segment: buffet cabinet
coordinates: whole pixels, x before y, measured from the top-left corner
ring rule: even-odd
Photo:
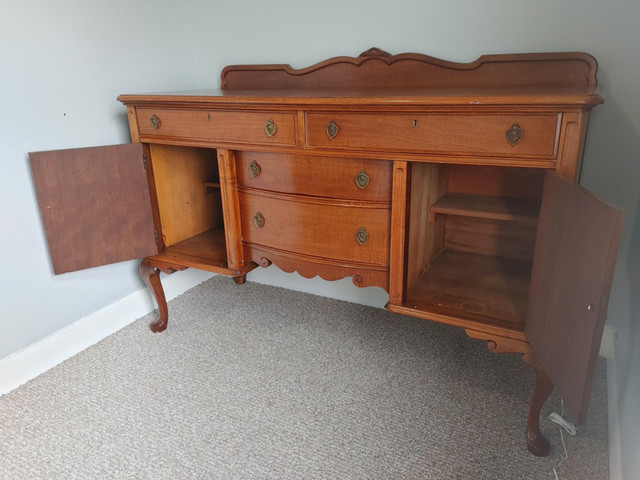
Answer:
[[[169,317],[159,275],[193,267],[229,276],[243,284],[248,271],[273,264],[285,271],[334,280],[350,276],[357,286],[377,286],[389,293],[388,310],[464,328],[469,337],[485,340],[493,353],[520,353],[536,374],[526,429],[526,445],[535,455],[546,455],[550,446],[539,430],[540,409],[555,386],[578,423],[585,420],[622,223],[621,212],[602,203],[577,184],[589,111],[603,101],[598,92],[595,59],[584,53],[489,55],[464,65],[417,54],[392,55],[374,48],[357,57],[333,58],[299,71],[286,65],[243,65],[224,68],[219,90],[166,94],[123,95],[118,98],[127,108],[132,144],[30,153],[32,169],[55,274],[141,257],[140,273],[159,304],[159,319],[150,325],[155,332],[166,329]]]

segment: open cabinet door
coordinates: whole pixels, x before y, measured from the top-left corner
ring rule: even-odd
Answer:
[[[110,146],[29,153],[31,167],[54,270],[58,274],[157,254],[148,183],[141,144],[127,144]]]
[[[603,203],[585,189],[575,184],[569,184],[549,171],[545,179],[544,192],[538,227],[525,331],[537,362],[543,367],[578,424],[585,422],[597,358],[607,311],[608,300],[622,227],[622,212]]]

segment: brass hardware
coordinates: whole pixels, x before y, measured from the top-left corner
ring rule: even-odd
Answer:
[[[251,177],[254,178],[260,175],[261,171],[260,167],[255,160],[250,163],[250,164],[248,168],[250,173]]]
[[[413,127],[418,127],[418,119],[414,119],[413,122]]]
[[[510,145],[514,146],[518,144],[522,140],[524,133],[523,129],[515,122],[505,133],[506,139]]]
[[[359,230],[355,232],[355,238],[356,242],[360,245],[364,245],[367,241],[370,235],[366,232],[364,227],[360,227],[360,229]]]
[[[154,114],[153,114],[150,119],[150,122],[153,129],[158,129],[160,126],[161,122],[158,116]]]
[[[268,137],[272,137],[276,132],[276,124],[272,121],[274,120],[269,119],[266,124],[265,123],[264,130],[265,132]]]
[[[209,114],[207,114],[207,120],[210,121],[211,121],[211,115]]]
[[[259,229],[263,227],[265,223],[265,220],[261,213],[261,212],[258,211],[255,215],[253,219],[254,223],[254,226]]]
[[[355,176],[355,182],[356,186],[360,189],[363,189],[368,185],[370,178],[363,169]]]
[[[326,128],[326,133],[329,139],[331,139],[335,138],[338,132],[339,128],[335,121],[331,120],[333,121],[330,121]]]

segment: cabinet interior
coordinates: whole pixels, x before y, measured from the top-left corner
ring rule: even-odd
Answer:
[[[215,149],[150,144],[149,148],[153,164],[153,173],[162,239],[164,247],[162,254],[175,259],[192,260],[197,259],[198,263],[219,267],[227,267],[227,258],[218,166]]]
[[[407,255],[405,307],[452,318],[460,318],[523,331],[538,217],[542,195],[544,173],[543,169],[413,163],[411,167]]]

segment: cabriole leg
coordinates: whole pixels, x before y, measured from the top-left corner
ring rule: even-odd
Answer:
[[[167,328],[168,322],[168,309],[166,299],[160,279],[160,272],[171,274],[178,270],[183,270],[187,267],[181,267],[171,266],[160,263],[154,263],[149,258],[145,258],[142,262],[139,268],[139,272],[148,289],[150,290],[158,306],[159,312],[159,318],[148,326],[154,332],[162,332]]]
[[[522,353],[522,357],[523,361],[533,368],[536,376],[534,388],[530,402],[529,407],[526,431],[526,441],[528,450],[533,454],[537,456],[545,456],[549,453],[550,445],[548,441],[542,434],[540,430],[540,416],[541,410],[545,402],[553,390],[553,384],[542,366],[533,358],[529,344],[513,339],[499,337],[489,334],[483,332],[479,332],[467,329],[466,332],[469,337],[488,341],[488,347],[491,352],[496,353]]]
[[[531,365],[535,372],[536,376],[534,389],[530,400],[526,431],[526,439],[528,451],[537,456],[544,456],[548,455],[550,448],[550,443],[543,435],[540,430],[540,413],[545,402],[550,395],[553,389],[553,384],[544,369],[530,360],[526,354],[523,359]]]

